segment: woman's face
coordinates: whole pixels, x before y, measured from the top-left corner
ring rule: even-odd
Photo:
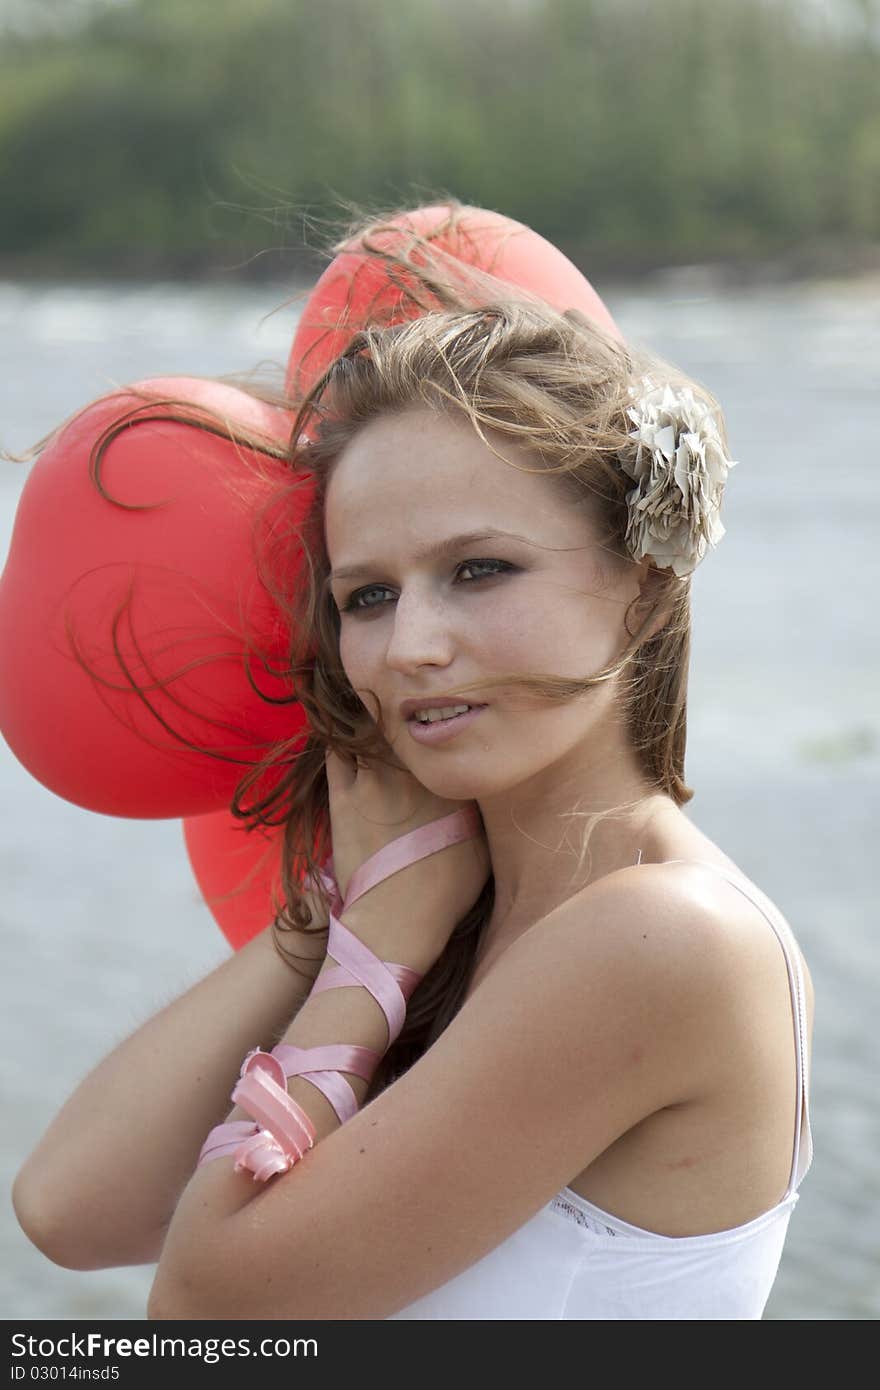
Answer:
[[[553,479],[510,466],[483,443],[466,418],[417,409],[371,421],[342,452],[334,467],[326,494],[325,533],[331,568],[331,590],[340,614],[340,655],[349,680],[375,719],[374,692],[381,705],[387,739],[406,768],[435,794],[453,799],[474,799],[502,793],[553,767],[575,750],[600,753],[608,747],[608,721],[615,718],[615,692],[609,682],[563,705],[508,687],[475,692],[472,699],[485,707],[451,725],[442,742],[419,742],[400,704],[414,699],[436,709],[467,702],[467,696],[448,699],[445,693],[460,685],[511,672],[535,672],[577,677],[595,672],[615,656],[627,639],[624,621],[627,603],[638,593],[638,577],[599,549],[590,519],[563,495]],[[489,434],[494,446],[515,464],[534,469],[536,458],[504,435]],[[466,533],[483,533],[483,539],[455,540]]]

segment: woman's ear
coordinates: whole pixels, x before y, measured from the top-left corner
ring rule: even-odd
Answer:
[[[650,620],[641,638],[645,641],[657,635],[671,618],[673,605],[668,571],[661,570],[646,556],[638,563],[637,575],[640,593],[632,609],[632,617],[628,619],[627,627],[634,636],[642,624],[650,614]]]

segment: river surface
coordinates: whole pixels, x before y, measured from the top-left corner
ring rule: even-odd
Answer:
[[[731,291],[695,267],[638,284],[600,286],[625,335],[660,352],[711,387],[725,407],[735,460],[724,501],[725,538],[695,576],[687,777],[696,793],[686,812],[783,910],[806,952],[817,993],[811,1102],[816,1158],[804,1184],[766,1316],[771,1319],[875,1319],[880,1311],[880,1120],[877,1007],[880,990],[880,900],[877,843],[880,815],[880,693],[877,614],[880,573],[880,281],[864,280]],[[68,804],[34,781],[0,739],[0,923],[3,933],[0,1070],[5,1118],[0,1180],[7,1194],[17,1167],[82,1075],[138,1024],[227,957],[228,949],[194,886],[178,821],[131,821],[95,815]],[[285,360],[297,312],[285,287],[0,284],[0,446],[20,452],[79,406],[119,384],[158,374],[218,375]],[[0,1304],[5,1318],[141,1318],[151,1278],[150,1268],[75,1273],[51,1265],[22,1236],[7,1200],[0,1215]],[[0,462],[0,562],[5,556],[27,467]]]

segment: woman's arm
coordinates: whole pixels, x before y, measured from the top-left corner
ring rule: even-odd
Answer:
[[[30,1239],[56,1264],[82,1270],[156,1262],[177,1201],[193,1172],[200,1149],[210,1129],[229,1114],[230,1098],[245,1053],[258,1046],[271,1049],[307,996],[326,953],[326,936],[298,933],[291,949],[308,958],[290,967],[277,955],[269,926],[240,951],[139,1028],[89,1074],[65,1104],[19,1172],[12,1191],[17,1218]],[[321,909],[310,896],[314,923],[322,925]]]
[[[293,1077],[289,1090],[314,1120],[319,1142],[288,1172],[257,1183],[225,1156],[197,1169],[179,1200],[164,1246],[147,1309],[152,1319],[384,1319],[456,1275],[492,1250],[540,1209],[573,1175],[654,1110],[706,1093],[725,1051],[729,996],[736,991],[729,934],[699,885],[683,877],[673,885],[660,866],[645,866],[602,879],[577,901],[563,905],[511,944],[439,1038],[408,1071],[341,1126],[309,1083]],[[381,1047],[386,1025],[374,1000],[357,987],[328,991],[310,999],[285,1038],[300,1046],[343,1040]],[[365,921],[375,907],[365,902]]]

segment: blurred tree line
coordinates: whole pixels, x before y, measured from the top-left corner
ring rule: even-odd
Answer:
[[[880,30],[876,0],[840,0],[824,7],[802,0],[186,0],[79,0],[77,24],[0,25],[0,258],[26,271],[184,273],[239,267],[276,273],[303,246],[303,212],[320,217],[346,198],[373,207],[415,202],[442,190],[523,220],[590,265],[622,270],[699,259],[758,259],[806,246],[865,247],[880,242]],[[64,10],[57,0],[40,0],[40,13]]]

